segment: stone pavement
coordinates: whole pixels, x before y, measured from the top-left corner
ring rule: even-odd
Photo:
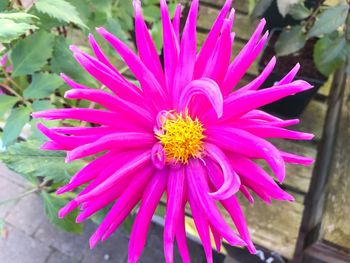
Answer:
[[[4,228],[0,237],[0,263],[99,263],[103,262],[120,263],[127,262],[128,238],[127,234],[121,229],[117,231],[112,237],[102,244],[98,245],[93,251],[88,248],[88,241],[89,237],[96,227],[92,222],[88,222],[82,235],[66,233],[55,228],[49,223],[44,214],[43,205],[40,199],[36,194],[32,194],[14,202],[0,206],[0,220],[4,220]],[[26,191],[26,187],[28,187],[20,176],[8,170],[0,162],[0,201],[15,197]],[[139,263],[153,263],[164,262],[163,255],[162,227],[153,224],[149,235],[147,244]],[[190,240],[188,243],[190,250],[192,262],[197,263],[205,262],[204,252],[200,246]],[[220,263],[224,260],[223,256],[215,254],[215,262]],[[175,251],[175,262],[181,262],[179,255]]]

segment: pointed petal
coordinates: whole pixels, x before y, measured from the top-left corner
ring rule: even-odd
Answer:
[[[172,22],[173,24],[174,31],[177,39],[180,44],[180,25],[182,8],[181,4],[177,4],[175,11],[174,17]]]
[[[276,64],[276,57],[273,57],[261,73],[261,74],[248,84],[238,90],[237,92],[244,92],[250,90],[256,90],[260,88],[260,87],[265,81],[269,76],[273,70]]]
[[[232,2],[232,0],[226,0],[226,1],[219,15],[213,25],[204,43],[196,60],[194,76],[195,79],[202,77],[203,71],[204,73],[205,66],[210,57],[211,57],[220,34],[225,19],[230,9]]]
[[[168,177],[167,190],[167,201],[165,218],[164,233],[164,253],[166,262],[173,262],[173,257],[174,241],[176,230],[178,226],[180,219],[180,210],[182,206],[184,196],[184,192],[185,174],[184,168],[180,167],[182,168],[177,169],[175,168],[171,169]]]
[[[133,2],[135,13],[134,18],[135,16],[135,29],[137,49],[139,53],[140,58],[147,68],[151,70],[154,75],[160,83],[163,89],[165,89],[165,83],[163,71],[156,48],[148,29],[143,17],[141,9],[141,4],[139,0],[134,0]]]
[[[97,32],[118,52],[140,83],[146,100],[157,108],[163,106],[166,96],[164,90],[159,82],[153,74],[139,58],[130,49],[127,45],[103,28],[96,28]]]
[[[148,184],[143,194],[142,199],[139,210],[137,214],[131,231],[128,252],[128,263],[136,263],[139,259],[146,242],[147,235],[148,229],[152,219],[154,213],[164,191],[166,186],[167,176],[167,168],[156,172],[153,176],[151,180]]]
[[[300,64],[298,62],[294,67],[282,80],[277,83],[276,82],[276,86],[284,85],[289,83],[293,81],[293,80],[297,74],[300,68]]]
[[[303,165],[305,166],[309,166],[313,164],[315,160],[312,158],[301,156],[300,156],[290,153],[282,151],[280,151],[280,153],[285,162],[293,164]]]
[[[83,158],[104,151],[108,150],[138,148],[150,146],[155,143],[155,138],[151,133],[129,132],[119,132],[104,136],[94,142],[80,146],[71,151],[67,155],[66,162],[70,162],[74,160]]]
[[[196,22],[198,11],[198,7],[199,5],[198,0],[193,0],[191,5],[187,19],[182,36],[180,48],[179,58],[175,72],[173,89],[173,103],[177,103],[182,89],[189,84],[193,77],[193,74],[196,57]]]

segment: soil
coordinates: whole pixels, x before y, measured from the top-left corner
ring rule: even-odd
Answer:
[[[318,71],[315,65],[313,58],[313,50],[317,39],[314,38],[307,41],[303,49],[296,53],[290,55],[278,57],[277,61],[278,75],[284,75],[290,71],[295,64],[300,63],[301,67],[297,76],[302,79],[312,79],[316,81],[323,82],[328,79]],[[276,42],[280,33],[275,31],[272,35],[259,64],[260,67],[264,68],[270,60],[272,56],[276,55],[274,48],[274,45]]]

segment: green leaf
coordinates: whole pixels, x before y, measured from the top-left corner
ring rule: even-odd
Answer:
[[[334,72],[342,63],[346,58],[346,42],[344,38],[338,38],[334,40],[327,37],[324,37],[317,41],[316,45],[315,45],[313,54],[315,63],[317,68],[323,75],[327,76]]]
[[[0,13],[0,19],[8,19],[19,22],[30,22],[34,19],[38,19],[38,17],[34,16],[34,15],[22,12],[19,12],[15,13]]]
[[[10,56],[13,66],[12,76],[26,75],[34,72],[41,69],[45,64],[47,60],[51,57],[52,53],[53,43],[54,39],[54,35],[48,33],[43,31],[39,31],[38,33],[32,35],[21,41],[19,41],[13,49]]]
[[[17,38],[25,33],[29,30],[33,30],[37,29],[37,27],[33,25],[26,23],[18,23],[12,20],[8,19],[0,19],[0,43],[8,43]]]
[[[81,67],[75,60],[64,37],[60,36],[61,37],[56,37],[53,52],[53,56],[51,62],[51,70],[57,74],[64,73],[72,78],[77,81],[90,86],[95,87],[97,82],[88,74]]]
[[[160,12],[159,8],[153,5],[151,5],[143,8],[143,15],[144,17],[147,22],[154,22],[160,19]]]
[[[10,96],[3,94],[1,95],[0,96],[0,119],[4,114],[5,112],[9,111],[18,100],[18,98],[13,96]]]
[[[65,217],[63,219],[59,219],[58,217],[58,213],[61,208],[68,202],[68,200],[53,194],[50,194],[44,191],[43,191],[41,195],[42,195],[44,201],[44,205],[45,213],[49,220],[51,224],[59,228],[68,232],[77,233],[82,233],[83,229],[83,225],[75,223],[75,219],[77,215],[77,211],[74,211],[70,213]]]
[[[44,13],[61,21],[63,21],[69,23],[71,22],[77,25],[82,28],[87,28],[87,27],[83,22],[79,16],[79,14],[74,6],[68,2],[64,0],[54,0],[56,1],[48,0],[38,0],[35,4],[36,9],[40,12]]]
[[[298,51],[303,48],[306,42],[306,38],[303,32],[302,31],[302,27],[300,26],[294,26],[287,31],[283,31],[280,35],[275,45],[275,50],[277,55],[279,56],[283,56],[291,54]]]
[[[82,161],[78,161],[67,164],[65,162],[65,153],[62,151],[45,151],[40,149],[40,141],[29,140],[25,142],[17,143],[9,147],[0,155],[0,159],[12,170],[21,175],[27,178],[30,177],[34,178],[37,177],[42,177],[46,181],[54,180],[54,182],[67,183],[74,174],[83,167],[86,163]]]
[[[273,1],[274,0],[259,0],[256,5],[251,15],[253,19],[260,17],[262,17],[267,9],[269,8]]]
[[[336,30],[345,23],[347,15],[349,10],[349,6],[346,4],[341,4],[327,9],[320,15],[318,19],[310,30],[308,34],[309,38],[317,36],[324,35],[331,33]]]
[[[289,12],[287,13],[293,17],[293,18],[297,20],[301,20],[305,19],[311,15],[311,10],[305,7],[304,3],[302,2],[295,4],[291,6]]]
[[[158,22],[154,24],[151,30],[151,35],[154,42],[158,51],[160,51],[163,45],[162,32],[162,25],[161,21],[158,21]]]
[[[9,1],[7,0],[1,0],[0,3],[0,9],[1,11],[6,9],[9,5]]]
[[[277,0],[277,6],[280,13],[284,18],[288,13],[292,5],[296,4],[299,0]]]
[[[120,23],[118,20],[111,18],[109,19],[108,19],[106,24],[105,27],[107,30],[116,36],[125,43],[129,42],[128,41],[128,37],[125,32],[122,28]]]
[[[24,126],[29,120],[29,116],[31,112],[29,108],[21,106],[21,107],[16,108],[12,109],[12,110],[8,118],[4,127],[2,141],[4,146],[6,147],[15,142],[18,137],[20,134]]]
[[[37,73],[32,76],[34,77],[33,78],[31,84],[25,89],[23,94],[25,99],[32,98],[37,99],[46,97],[50,95],[54,92],[54,90],[63,85],[63,81],[62,80],[59,76],[55,74],[45,73]]]
[[[32,105],[31,104],[33,111],[33,112],[40,111],[44,110],[51,109],[55,108],[54,105],[52,105],[51,101],[47,100],[38,100],[34,101]]]

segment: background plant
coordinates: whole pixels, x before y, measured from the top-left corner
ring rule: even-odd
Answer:
[[[311,8],[306,7],[305,0],[261,0],[256,3],[253,13],[253,17],[261,16],[273,1],[277,1],[277,7],[282,16],[288,16],[296,21],[295,25],[285,27],[280,35],[275,45],[275,51],[278,56],[283,56],[293,54],[297,54],[305,45],[307,41],[314,39],[317,41],[314,46],[313,55],[314,61],[317,68],[323,75],[328,76],[336,70],[341,65],[350,59],[350,51],[349,32],[346,31],[346,24],[350,22],[348,17],[349,9],[349,1],[341,0],[322,0],[316,1],[316,5]],[[350,65],[348,61],[347,69],[347,73],[350,74]]]
[[[63,220],[57,220],[57,212],[68,200],[73,197],[74,193],[58,197],[53,194],[56,189],[69,181],[70,177],[84,165],[83,161],[65,164],[64,160],[65,156],[64,152],[42,151],[38,149],[40,145],[45,138],[36,131],[37,120],[32,119],[30,115],[34,111],[56,108],[81,107],[97,107],[93,104],[88,104],[84,101],[77,102],[64,99],[63,94],[68,88],[58,75],[63,72],[78,82],[97,89],[105,88],[83,71],[73,57],[69,49],[69,45],[73,44],[88,52],[87,41],[88,32],[93,32],[95,27],[102,26],[127,43],[133,46],[133,14],[132,1],[116,0],[26,0],[18,1],[0,0],[0,111],[1,145],[2,151],[0,158],[8,167],[23,176],[32,186],[27,192],[18,197],[1,201],[0,205],[33,193],[39,193],[43,198],[46,215],[53,224],[67,231],[82,232],[82,225],[75,224],[73,214]],[[142,0],[144,15],[159,52],[162,44],[162,37],[159,7],[159,0]],[[113,64],[123,73],[127,73],[124,64],[108,44],[100,41],[103,48]],[[49,126],[64,125],[90,125],[85,123],[78,123],[74,120],[64,123],[52,122],[44,124]],[[176,1],[172,0],[169,5],[170,9],[175,10]],[[102,216],[97,215],[93,218],[98,221]],[[97,39],[101,40],[99,36],[94,34]]]

